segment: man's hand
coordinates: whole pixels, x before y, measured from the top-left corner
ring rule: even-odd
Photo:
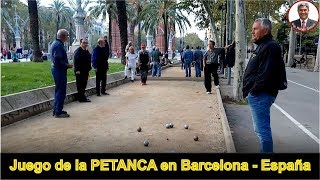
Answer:
[[[79,75],[80,73],[80,71],[76,71],[76,74]]]
[[[68,68],[73,68],[73,65],[72,64],[68,64],[67,67]]]

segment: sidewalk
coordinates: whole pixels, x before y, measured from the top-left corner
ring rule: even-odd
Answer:
[[[204,90],[203,82],[189,81],[148,81],[148,86],[141,86],[138,80],[136,82],[123,85],[109,90],[110,96],[106,96],[98,97],[94,96],[90,97],[92,103],[83,103],[74,102],[65,106],[65,110],[72,116],[68,119],[53,119],[51,111],[15,124],[2,128],[2,152],[108,152],[112,153],[119,152],[145,152],[152,153],[156,152],[169,153],[184,153],[197,152],[201,153],[220,152],[226,152],[226,147],[218,109],[218,103],[216,95],[214,90],[212,95],[207,95]],[[184,77],[184,72],[176,66],[162,71],[163,75]],[[173,123],[175,128],[169,129],[165,128],[165,123]],[[144,147],[143,143],[146,139],[150,142],[149,147]],[[199,137],[199,141],[193,141],[195,135]],[[184,129],[185,124],[189,125],[189,129]],[[136,130],[140,125],[142,132]]]

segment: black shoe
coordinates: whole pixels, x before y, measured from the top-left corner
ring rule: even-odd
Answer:
[[[66,114],[55,115],[55,118],[69,118],[71,116],[69,114],[65,113]]]
[[[62,111],[61,114],[67,114],[67,112],[66,111]],[[53,112],[53,116],[55,116],[55,112]]]
[[[133,83],[135,81],[133,80],[129,80]]]
[[[105,92],[101,92],[102,95],[110,95],[110,94]]]
[[[97,94],[97,96],[102,96],[99,94]]]
[[[79,102],[91,102],[91,100],[89,99],[85,99],[83,100],[79,100]]]
[[[124,79],[127,79],[127,76],[125,76]]]

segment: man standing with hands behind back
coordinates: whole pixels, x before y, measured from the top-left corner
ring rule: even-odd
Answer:
[[[91,102],[85,95],[85,90],[87,85],[89,74],[90,69],[91,71],[91,55],[87,49],[88,45],[88,40],[84,39],[80,39],[80,47],[75,51],[74,56],[74,70],[76,77],[76,82],[78,94],[77,93],[78,101],[81,102]]]
[[[69,36],[69,35],[68,31],[64,29],[60,29],[57,33],[57,39],[52,43],[50,48],[50,52],[52,59],[52,73],[54,80],[55,84],[54,107],[53,115],[57,118],[67,118],[71,116],[67,113],[67,112],[63,110],[64,101],[66,96],[67,78],[67,69],[73,67],[73,65],[69,64],[66,51],[64,47],[64,43],[68,40]]]
[[[98,43],[97,47],[93,49],[92,58],[92,67],[94,68],[96,75],[96,86],[97,96],[100,96],[101,94],[106,95],[110,95],[104,91],[106,91],[106,79],[108,67],[108,55],[105,48],[105,40],[100,38],[99,40],[98,38]]]

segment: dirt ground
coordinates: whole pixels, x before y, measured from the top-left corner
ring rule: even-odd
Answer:
[[[157,152],[165,153],[214,152],[226,152],[224,138],[218,108],[218,104],[215,90],[212,95],[205,94],[203,82],[187,81],[148,81],[146,86],[141,86],[138,80],[135,82],[126,84],[107,91],[112,95],[99,97],[95,96],[90,97],[92,103],[80,103],[76,102],[66,105],[65,108],[71,116],[69,119],[57,119],[53,117],[51,111],[18,123],[2,128],[1,136],[2,142],[2,152],[59,152],[63,153],[72,152],[108,152],[112,153],[119,152],[146,152],[150,153]],[[169,74],[182,76],[185,74],[178,68],[170,68],[164,71],[162,75],[171,76]],[[170,129],[166,129],[165,124],[173,122],[174,128]],[[150,144],[147,148],[143,144],[144,140],[148,140]],[[193,136],[198,136],[200,141],[194,141]],[[189,125],[189,129],[184,129],[185,124]],[[138,127],[142,128],[142,132],[137,132]]]

